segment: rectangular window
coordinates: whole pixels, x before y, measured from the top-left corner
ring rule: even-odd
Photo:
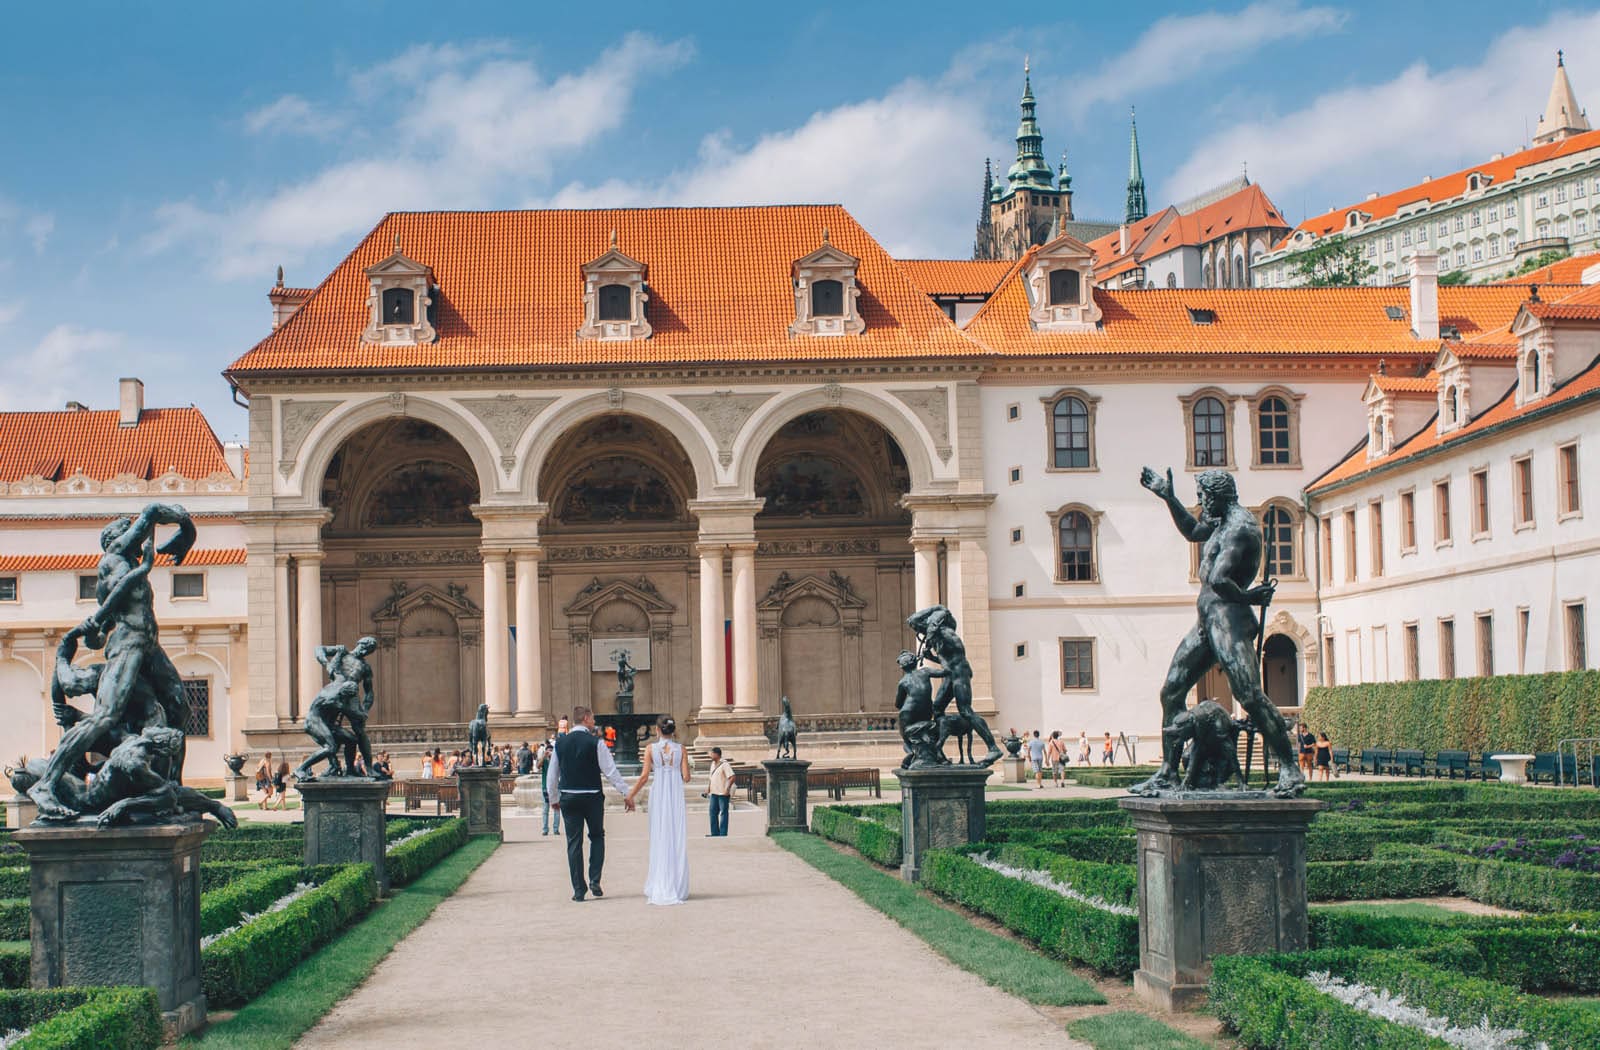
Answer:
[[[1093,653],[1093,640],[1086,638],[1065,638],[1061,640],[1062,676],[1062,690],[1091,690],[1095,687]]]
[[[184,693],[189,705],[189,713],[184,728],[185,735],[189,737],[208,737],[212,736],[211,721],[211,707],[210,680],[205,678],[185,678],[183,682]]]
[[[1334,646],[1334,636],[1330,634],[1325,634],[1322,639],[1323,667],[1323,684],[1331,686],[1336,684],[1336,664]]]
[[[1565,185],[1561,185],[1556,187],[1554,191],[1556,203],[1566,202],[1567,198],[1567,189]]]
[[[1348,583],[1357,580],[1356,561],[1357,548],[1356,531],[1356,514],[1353,509],[1345,511],[1344,516],[1345,549],[1344,554],[1344,578]]]
[[[1587,648],[1585,607],[1582,602],[1567,604],[1564,609],[1566,642],[1567,666],[1568,670],[1582,670],[1587,668]]]
[[[1477,673],[1479,677],[1488,677],[1494,675],[1493,644],[1493,623],[1491,614],[1481,613],[1476,616]]]
[[[1009,482],[1015,485],[1021,481],[1022,473],[1020,467],[1012,467],[1009,471]]]
[[[1487,220],[1492,222],[1497,220],[1498,216],[1498,211],[1496,207],[1492,206],[1487,209]]]
[[[1517,611],[1517,665],[1519,674],[1526,673],[1527,651],[1530,630],[1531,612],[1528,607],[1519,607]]]
[[[1481,246],[1475,246],[1472,250],[1473,262],[1483,262],[1483,250]]]
[[[1534,514],[1532,468],[1531,457],[1525,456],[1513,461],[1514,495],[1514,508],[1517,526],[1532,526],[1535,522]]]
[[[1446,237],[1449,232],[1448,222],[1442,221],[1437,224],[1437,234],[1441,237]]]
[[[1019,660],[1027,658],[1027,643],[1017,643],[1014,647],[1014,658]]]
[[[1384,242],[1384,250],[1387,252],[1392,252],[1395,246],[1394,237],[1390,235],[1385,237]]]
[[[1381,502],[1374,500],[1369,505],[1369,530],[1371,575],[1377,578],[1384,576],[1384,532],[1382,508]]]
[[[1010,542],[1013,544],[1020,544],[1023,540],[1023,529],[1019,527],[1010,529]]]
[[[1471,221],[1470,223],[1472,227],[1479,227],[1482,223],[1482,217],[1480,211],[1474,210],[1470,217]]]
[[[1449,543],[1452,539],[1452,525],[1450,507],[1450,482],[1447,480],[1436,482],[1434,488],[1435,510],[1435,545]]]
[[[1404,625],[1404,652],[1406,680],[1415,681],[1420,679],[1420,634],[1418,625],[1413,622]]]
[[[1402,232],[1401,240],[1402,246],[1410,246],[1413,242],[1413,234],[1411,230],[1407,229]]]
[[[1399,498],[1401,525],[1401,547],[1402,553],[1416,550],[1415,492],[1409,490],[1401,493]]]
[[[1472,516],[1472,529],[1474,538],[1488,536],[1490,529],[1489,506],[1489,487],[1487,470],[1473,471],[1471,477],[1473,505]]]
[[[1466,264],[1466,252],[1464,249],[1455,251],[1455,264],[1458,268]]]
[[[18,601],[18,579],[14,576],[0,576],[0,602],[13,603]]]
[[[1548,194],[1544,193],[1536,194],[1536,207],[1544,207],[1548,206],[1549,200]]]
[[[80,574],[77,578],[77,596],[79,601],[96,601],[97,576],[92,574]]]
[[[1573,184],[1573,195],[1577,198],[1583,198],[1586,194],[1586,187],[1584,182],[1580,179]]]
[[[1588,233],[1588,217],[1585,215],[1574,218],[1574,232],[1580,235]]]
[[[1439,622],[1439,677],[1443,679],[1455,679],[1456,673],[1454,620],[1450,618],[1441,618]]]
[[[171,597],[175,599],[186,598],[205,598],[205,574],[198,572],[173,572],[172,577]]]
[[[1332,521],[1331,517],[1325,517],[1320,520],[1322,567],[1322,579],[1331,582],[1333,578],[1333,550]],[[1199,545],[1191,544],[1191,548]]]
[[[1025,583],[1014,583],[1013,592],[1015,598],[1021,598],[1025,597]]]
[[[1559,490],[1560,514],[1565,515],[1578,514],[1581,510],[1581,497],[1579,479],[1578,449],[1576,443],[1561,446],[1558,450]]]
[[[1007,417],[1008,421],[1016,421],[1020,419],[1020,405],[1016,404],[1011,404],[1007,406]]]
[[[1463,232],[1465,228],[1465,221],[1464,216],[1458,215],[1454,217],[1454,230],[1457,232]]]

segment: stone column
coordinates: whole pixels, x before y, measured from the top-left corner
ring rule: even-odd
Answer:
[[[913,548],[915,605],[918,610],[938,603],[940,594],[938,562],[938,540],[914,538],[910,541]]]
[[[725,684],[726,674],[725,647],[723,561],[723,547],[716,545],[699,546],[700,571],[699,649],[700,655],[700,716],[720,714],[726,709]]]
[[[989,577],[987,552],[982,537],[965,535],[947,544],[947,605],[957,617],[958,629],[973,668],[972,686],[975,711],[986,716],[998,713],[993,694],[993,651],[989,621]]]
[[[540,720],[544,718],[542,686],[542,647],[538,576],[538,550],[522,549],[515,552],[515,619],[516,627],[517,713]]]
[[[505,716],[510,714],[508,679],[508,628],[506,598],[506,555],[504,550],[484,550],[483,555],[484,583],[483,619],[484,685],[484,700],[491,715]]]
[[[730,545],[732,553],[733,585],[733,624],[734,708],[743,712],[759,711],[757,652],[758,635],[755,576],[755,543]]]
[[[300,553],[295,556],[297,580],[297,624],[298,712],[308,711],[324,681],[323,669],[316,659],[316,649],[324,643],[322,632],[321,570],[323,558],[321,551]]]
[[[274,554],[273,583],[273,602],[274,618],[273,629],[274,673],[273,708],[279,723],[293,722],[295,714],[294,696],[291,686],[291,672],[289,559],[287,554]]]

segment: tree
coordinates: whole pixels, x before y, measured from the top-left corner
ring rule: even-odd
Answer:
[[[1552,249],[1542,252],[1536,256],[1526,259],[1512,272],[1511,276],[1519,276],[1533,271],[1570,257],[1571,253],[1565,250],[1557,249]]]
[[[1343,234],[1334,234],[1316,241],[1311,247],[1290,256],[1291,275],[1298,284],[1311,287],[1348,287],[1361,285],[1377,271],[1376,266],[1367,261],[1362,247],[1347,241]]]
[[[1454,269],[1438,276],[1438,286],[1454,286],[1465,285],[1469,283],[1469,274],[1464,269]]]

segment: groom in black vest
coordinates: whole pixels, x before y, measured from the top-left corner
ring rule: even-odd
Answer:
[[[618,771],[610,751],[599,739],[592,710],[580,705],[573,709],[571,730],[557,739],[547,775],[546,789],[550,803],[565,817],[568,862],[574,901],[585,901],[586,890],[598,898],[604,895],[600,883],[605,851],[604,846],[602,776],[624,797],[625,809],[630,812],[636,807],[628,797],[630,787]],[[588,829],[590,852],[587,884],[584,880],[582,836],[585,824]]]

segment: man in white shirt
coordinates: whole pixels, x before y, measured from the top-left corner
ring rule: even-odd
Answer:
[[[604,896],[600,883],[605,851],[604,845],[602,777],[624,796],[625,809],[630,812],[636,807],[628,796],[630,787],[616,768],[611,752],[598,740],[592,710],[581,705],[574,708],[571,731],[558,739],[549,765],[546,784],[547,800],[565,815],[568,861],[574,901],[584,902],[586,890],[598,898]],[[587,886],[584,881],[582,836],[585,824],[588,828],[590,847]]]
[[[734,783],[734,772],[731,762],[725,759],[721,747],[712,747],[712,764],[707,793],[710,806],[710,837],[725,837],[728,833],[729,812]]]

